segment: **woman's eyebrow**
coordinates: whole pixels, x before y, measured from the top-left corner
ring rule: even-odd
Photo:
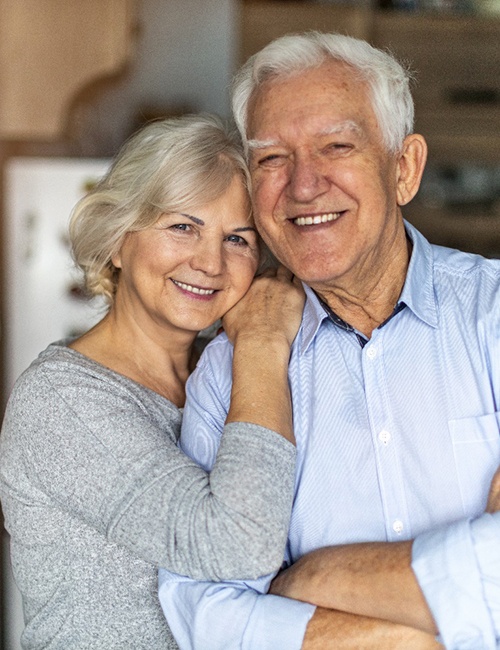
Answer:
[[[193,221],[195,224],[200,225],[205,225],[205,222],[201,219],[192,215],[185,213],[179,213],[180,215],[185,217]]]
[[[251,231],[257,233],[257,229],[255,227],[249,226],[245,226],[243,227],[239,227],[234,229],[234,232],[242,232]]]
[[[204,226],[205,222],[199,218],[189,214],[185,213],[179,213],[180,215],[185,217],[191,220],[198,225]],[[243,226],[234,228],[233,232],[242,232],[251,231],[257,233],[256,227],[251,226]]]

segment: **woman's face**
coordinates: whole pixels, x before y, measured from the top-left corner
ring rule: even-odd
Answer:
[[[154,225],[143,231],[127,233],[119,253],[113,259],[114,266],[121,269],[114,308],[117,314],[126,313],[142,326],[150,324],[170,330],[174,329],[197,332],[211,325],[235,304],[248,291],[259,262],[259,249],[258,236],[252,219],[247,192],[239,176],[235,175],[231,184],[223,194],[213,201],[182,213],[162,214]]]

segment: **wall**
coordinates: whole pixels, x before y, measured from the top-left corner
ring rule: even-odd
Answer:
[[[236,26],[238,6],[238,0],[142,0],[139,6],[139,18],[137,42],[134,60],[126,74],[105,89],[86,89],[76,106],[72,122],[72,137],[78,141],[84,156],[105,156],[113,153],[124,138],[144,119],[162,114],[180,112],[185,110],[214,112],[226,117],[230,112],[227,89],[236,61]]]

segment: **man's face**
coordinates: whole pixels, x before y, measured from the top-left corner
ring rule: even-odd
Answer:
[[[327,62],[320,67],[280,80],[270,80],[263,85],[250,101],[248,135],[250,143],[250,165],[253,182],[253,197],[256,223],[264,239],[278,258],[298,277],[320,292],[335,288],[363,286],[363,278],[384,266],[386,255],[394,253],[394,242],[401,241],[402,223],[397,203],[398,156],[389,154],[385,148],[366,84],[357,79],[351,68],[341,63]]]

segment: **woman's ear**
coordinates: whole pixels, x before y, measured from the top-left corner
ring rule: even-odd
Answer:
[[[122,268],[121,267],[121,246],[119,250],[119,251],[113,255],[111,257],[111,261],[114,267],[118,269]]]
[[[123,246],[129,235],[129,232],[126,232],[122,237],[119,242],[119,246],[118,251],[111,255],[111,261],[113,265],[116,269],[122,269],[122,262],[121,257]]]
[[[397,166],[397,199],[398,205],[403,206],[410,202],[416,194],[419,188],[427,157],[427,145],[425,139],[420,134],[411,134],[404,139],[402,151],[400,154]]]

